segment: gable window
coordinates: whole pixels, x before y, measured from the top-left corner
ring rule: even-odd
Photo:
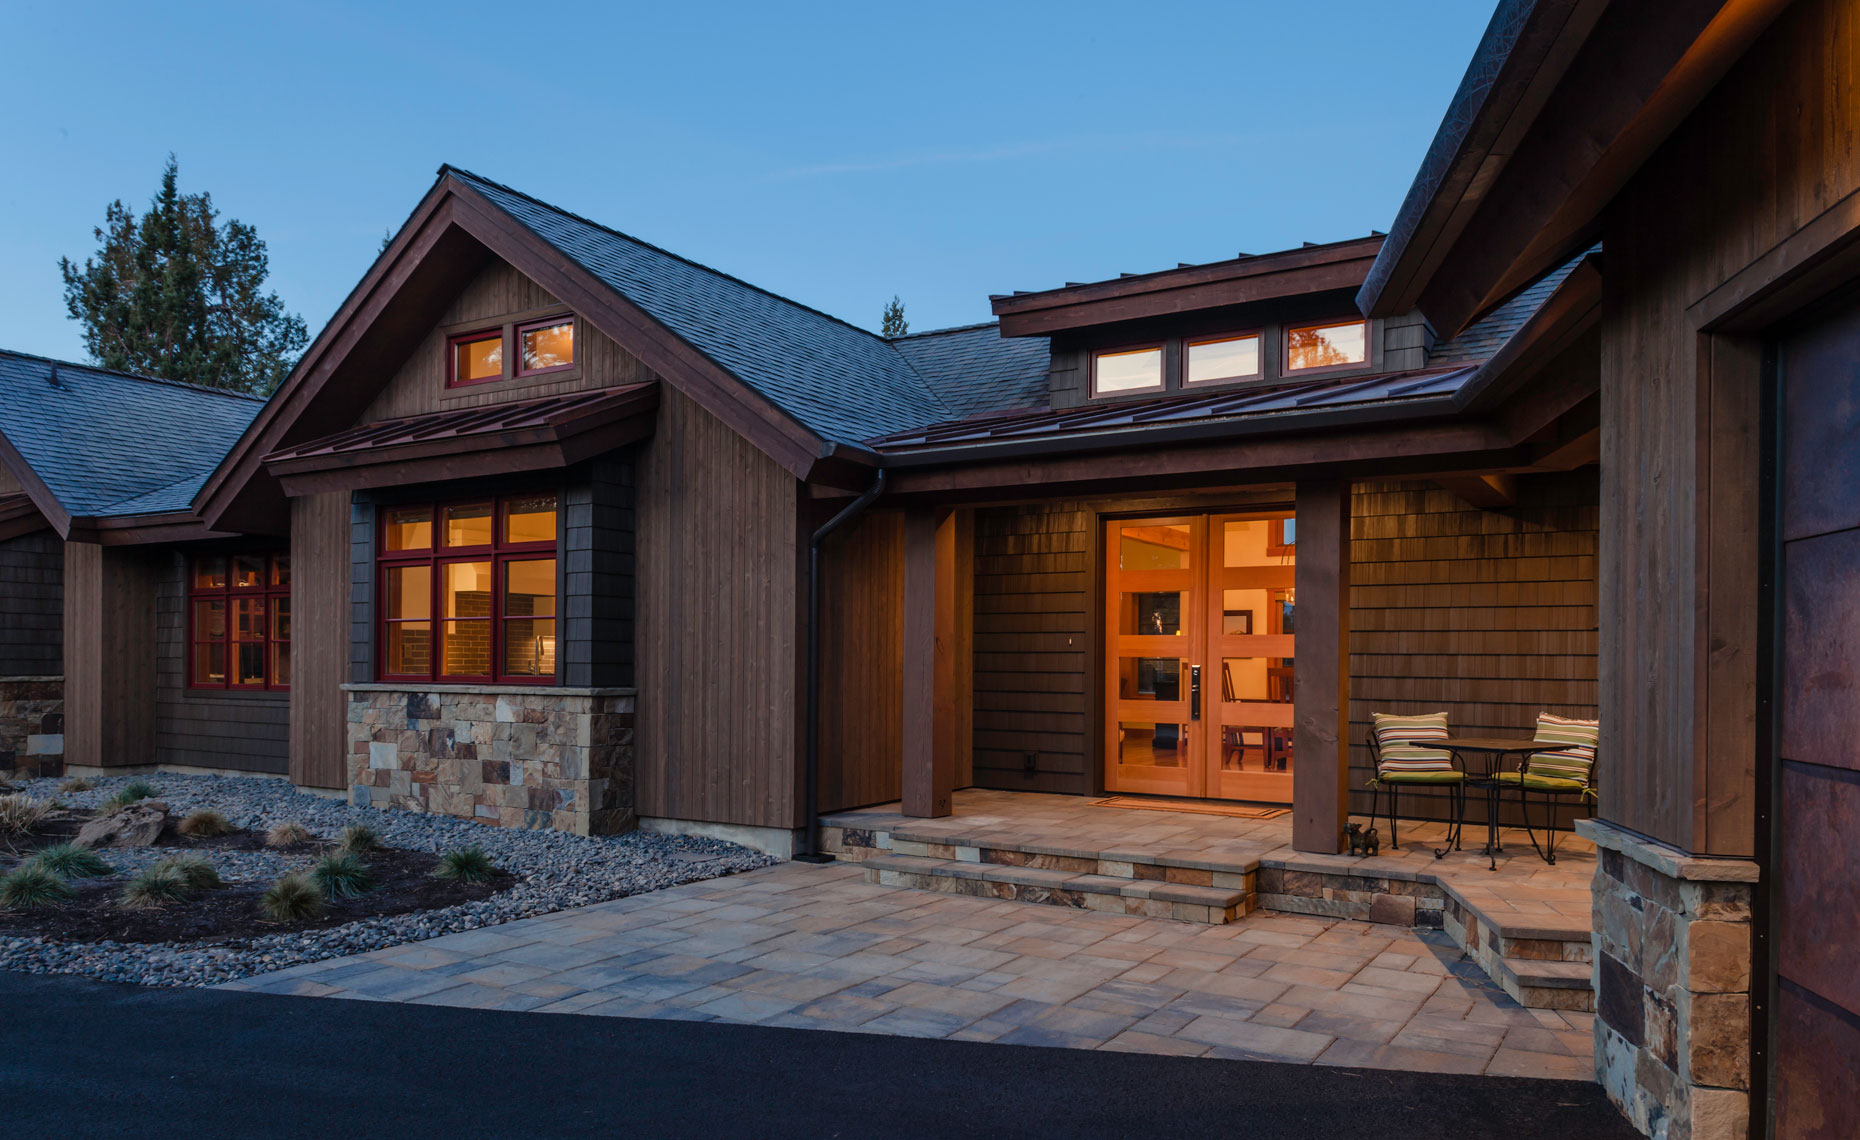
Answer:
[[[560,316],[517,326],[517,337],[519,353],[519,377],[569,368],[574,364],[574,321],[572,316]]]
[[[418,679],[451,682],[550,684],[555,679],[557,630],[556,495],[546,493],[380,509],[378,673],[383,680]]]
[[[290,560],[288,555],[236,554],[203,556],[192,560],[187,612],[189,683],[191,688],[283,690],[289,688],[291,672]]]
[[[1260,373],[1259,337],[1257,333],[1186,341],[1184,380],[1188,385],[1258,377]]]
[[[1163,351],[1160,345],[1149,346],[1095,353],[1092,365],[1092,391],[1094,395],[1154,390],[1159,391],[1163,388]]]
[[[504,375],[503,330],[499,328],[460,335],[449,338],[450,356],[449,387],[502,379]]]
[[[1366,322],[1358,320],[1288,328],[1286,335],[1286,372],[1361,365],[1366,360],[1367,338]]]

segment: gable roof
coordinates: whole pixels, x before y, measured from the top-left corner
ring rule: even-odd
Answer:
[[[72,519],[185,512],[201,485],[264,404],[258,397],[0,350],[0,452],[54,527],[68,537]]]
[[[1048,396],[1049,342],[1046,337],[1002,338],[997,322],[979,324],[911,334],[891,339],[890,344],[938,396],[951,415],[960,418],[978,414],[1045,405]]]
[[[469,172],[446,166],[453,175],[741,381],[826,440],[848,443],[905,427],[948,418],[950,410],[885,338]]]

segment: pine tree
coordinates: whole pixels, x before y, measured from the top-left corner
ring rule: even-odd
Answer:
[[[170,154],[156,195],[140,219],[119,199],[107,206],[105,224],[93,231],[101,246],[80,268],[67,258],[60,258],[68,314],[84,326],[84,343],[93,360],[107,368],[241,391],[268,393],[288,374],[309,339],[300,316],[287,312],[275,291],[264,291],[269,255],[254,228],[231,218],[219,225],[209,193],[181,194],[176,159]]]
[[[904,306],[898,296],[894,296],[886,306],[883,314],[882,335],[888,338],[900,337],[907,334],[909,327],[904,315]]]

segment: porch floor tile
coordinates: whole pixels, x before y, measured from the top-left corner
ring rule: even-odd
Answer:
[[[868,884],[858,864],[788,864],[375,953],[291,968],[286,977],[232,983],[247,990],[609,1016],[756,1022],[843,1031],[1185,1055],[1242,1056],[1308,1063],[1593,1079],[1583,1043],[1592,1030],[1589,1015],[1522,1008],[1475,969],[1460,972],[1461,952],[1439,931],[1261,912],[1218,927]]]

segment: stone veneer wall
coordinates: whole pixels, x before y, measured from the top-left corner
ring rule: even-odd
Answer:
[[[1600,821],[1584,820],[1576,826],[1600,848],[1593,886],[1596,1074],[1605,1091],[1636,1127],[1655,1140],[1740,1140],[1748,1134],[1749,1113],[1752,958],[1752,894],[1759,868],[1750,861],[1694,858]]]
[[[456,686],[407,687],[366,683],[344,687],[348,694],[348,774],[353,804],[432,811],[502,826],[557,829],[581,835],[620,833],[636,827],[634,779],[634,690],[625,689],[559,688],[502,688],[486,691]]]
[[[0,768],[25,776],[59,776],[64,770],[64,721],[63,678],[58,676],[0,677]]]

